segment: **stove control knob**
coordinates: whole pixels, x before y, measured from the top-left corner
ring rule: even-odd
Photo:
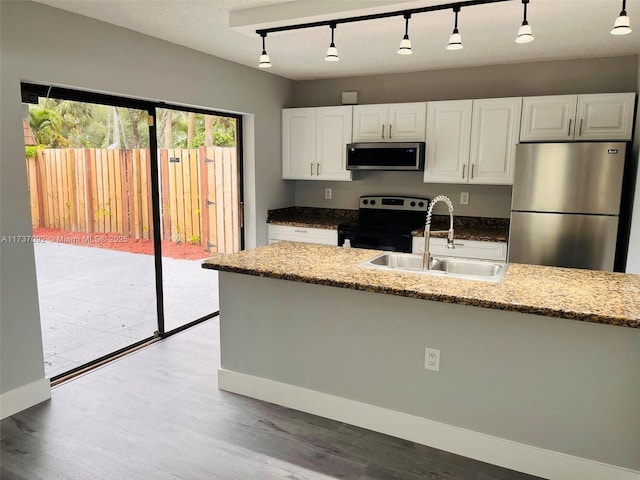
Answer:
[[[363,199],[363,204],[367,205],[369,202],[369,201],[365,199],[364,201]]]
[[[414,201],[413,200],[410,204],[411,207],[415,207],[416,206],[416,202]]]
[[[370,201],[371,205],[375,205],[376,201],[374,200],[372,200]]]
[[[424,207],[424,202],[419,202],[419,207]]]

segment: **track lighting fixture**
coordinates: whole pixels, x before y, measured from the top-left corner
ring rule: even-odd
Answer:
[[[622,9],[619,16],[615,19],[614,28],[609,32],[613,35],[624,35],[629,34],[633,31],[630,27],[630,20],[627,15],[626,8],[626,0],[623,0],[622,5]]]
[[[528,23],[527,18],[527,5],[529,2],[529,0],[522,0],[524,8],[524,13],[522,25],[520,27],[516,39],[516,43],[528,43],[533,41],[534,39],[531,28]]]
[[[330,24],[331,32],[331,42],[326,54],[325,61],[339,61],[338,52],[334,42],[334,33],[336,26],[335,22]]]
[[[266,51],[265,48],[265,39],[267,35],[266,31],[260,34],[262,38],[262,52],[260,56],[259,63],[259,68],[270,68],[273,66],[270,62],[269,56]]]
[[[411,14],[404,14],[405,22],[405,33],[403,38],[400,43],[400,46],[397,53],[401,55],[409,55],[413,53],[412,50],[411,41],[409,38],[408,33],[409,19],[411,18]]]
[[[458,50],[463,49],[462,39],[458,29],[458,15],[460,11],[460,6],[456,5],[453,9],[455,16],[454,28],[449,38],[449,42],[446,48],[448,50]]]
[[[482,5],[512,1],[510,0],[465,0],[457,2],[435,5],[398,11],[388,12],[330,20],[325,20],[301,24],[274,27],[255,31],[262,37],[262,51],[259,64],[260,68],[272,68],[265,46],[265,39],[268,33],[320,27],[329,25],[331,29],[331,42],[325,57],[326,61],[339,61],[338,52],[334,42],[335,29],[337,25],[399,16],[403,16],[405,20],[405,33],[397,53],[403,55],[408,55],[413,53],[410,39],[408,34],[409,20],[414,14],[438,11],[452,8],[455,14],[454,27],[447,46],[447,50],[457,50],[463,48],[462,40],[458,28],[458,18],[461,8]],[[527,10],[530,0],[521,0],[523,7],[523,20],[515,40],[516,43],[528,43],[534,40],[531,28],[527,20]],[[623,35],[631,33],[630,22],[626,12],[626,0],[623,0],[620,14],[615,21],[611,35]]]

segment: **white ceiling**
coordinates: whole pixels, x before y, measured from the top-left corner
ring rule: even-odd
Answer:
[[[269,34],[266,47],[274,67],[267,72],[296,80],[417,71],[458,67],[573,58],[632,55],[640,54],[640,0],[627,0],[627,9],[634,32],[624,36],[614,36],[609,33],[622,5],[622,0],[530,0],[528,18],[536,40],[528,44],[515,44],[514,39],[522,18],[523,8],[520,0],[512,0],[508,2],[467,7],[460,12],[459,25],[464,44],[463,51],[447,51],[445,47],[453,25],[452,10],[415,14],[410,21],[409,34],[413,44],[414,55],[404,56],[395,54],[404,32],[404,19],[400,17],[338,25],[334,38],[340,54],[340,62],[324,62],[324,56],[330,40],[330,30],[328,26]],[[100,20],[245,65],[256,68],[261,48],[261,38],[254,32],[258,28],[294,24],[449,3],[449,0],[406,1],[402,0],[298,0],[286,2],[282,0],[35,0],[41,3]]]

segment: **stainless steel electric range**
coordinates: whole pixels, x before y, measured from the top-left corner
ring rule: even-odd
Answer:
[[[412,231],[424,225],[429,202],[429,198],[397,196],[368,195],[360,197],[359,210],[359,217],[357,221],[338,225],[338,245],[343,246],[348,239],[351,247],[404,252],[412,252]]]

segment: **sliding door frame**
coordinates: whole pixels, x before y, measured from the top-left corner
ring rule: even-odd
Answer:
[[[236,146],[238,158],[238,174],[239,224],[240,250],[245,248],[244,209],[244,179],[242,121],[243,115],[220,111],[128,97],[35,83],[21,82],[22,103],[37,104],[40,97],[51,98],[141,110],[147,112],[149,119],[149,138],[152,204],[155,279],[156,299],[157,330],[149,337],[59,375],[51,378],[52,384],[59,380],[85,371],[127,351],[161,338],[165,338],[218,315],[219,311],[208,314],[169,331],[165,331],[161,231],[161,209],[159,191],[160,180],[159,178],[156,109],[161,108],[234,118],[236,122]]]

